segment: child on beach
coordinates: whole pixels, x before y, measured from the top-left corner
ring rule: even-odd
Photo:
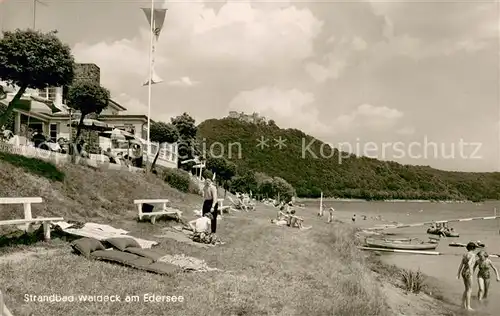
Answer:
[[[475,264],[474,269],[478,268],[478,273],[477,275],[479,288],[478,293],[478,299],[480,302],[483,298],[486,299],[488,295],[488,291],[490,283],[490,268],[495,272],[497,282],[500,282],[500,276],[498,271],[489,258],[487,252],[483,251],[478,252],[478,259]]]
[[[476,261],[476,255],[474,252],[478,246],[473,242],[469,242],[466,247],[467,252],[463,257],[460,264],[457,275],[457,279],[463,278],[464,285],[465,289],[462,298],[463,307],[467,310],[472,311],[471,305],[470,304],[471,300],[472,288],[473,274],[474,268]]]

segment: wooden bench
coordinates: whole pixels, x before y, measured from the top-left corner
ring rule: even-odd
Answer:
[[[230,206],[224,206],[223,203],[225,199],[223,198],[217,200],[218,202],[218,209],[220,214],[222,215],[224,212],[225,211],[229,212]]]
[[[9,204],[23,204],[24,208],[24,219],[4,220],[0,222],[0,226],[7,225],[14,225],[25,224],[22,229],[23,229],[27,232],[30,231],[32,225],[38,223],[43,223],[44,237],[46,241],[50,240],[50,223],[65,220],[61,217],[45,218],[32,218],[31,205],[33,203],[42,203],[43,201],[41,197],[16,197],[14,198],[0,198],[0,204],[6,205]]]
[[[171,202],[167,199],[142,199],[140,200],[134,200],[134,204],[136,204],[138,209],[138,216],[140,221],[145,217],[149,217],[152,224],[155,224],[157,217],[165,215],[174,215],[179,221],[183,213],[181,211],[170,207],[167,205]],[[162,204],[162,210],[154,212],[143,212],[142,207],[143,209],[143,204]]]

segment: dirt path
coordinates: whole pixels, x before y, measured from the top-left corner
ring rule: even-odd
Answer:
[[[385,283],[383,283],[382,289],[387,299],[387,302],[394,315],[405,316],[403,315],[414,316],[434,315],[439,316],[450,315],[450,311],[444,311],[443,308],[444,303],[439,302],[425,294],[405,294],[402,290],[397,288],[392,285]]]

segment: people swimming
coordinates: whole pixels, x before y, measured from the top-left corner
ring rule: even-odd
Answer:
[[[478,246],[473,242],[469,242],[466,247],[467,251],[463,256],[458,269],[457,278],[458,280],[462,277],[464,285],[464,290],[462,298],[462,302],[463,306],[466,310],[472,311],[471,304],[472,285],[474,268],[476,263],[477,256],[474,252]]]
[[[480,301],[487,298],[490,282],[491,275],[490,270],[491,268],[495,273],[497,282],[500,282],[500,276],[498,271],[491,261],[488,257],[489,257],[488,253],[484,251],[480,251],[477,256],[477,260],[474,266],[474,271],[478,269],[477,277],[479,289],[478,290],[478,300]]]

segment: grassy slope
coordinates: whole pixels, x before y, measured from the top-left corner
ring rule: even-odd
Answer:
[[[354,157],[345,158],[347,154],[343,153],[340,160],[338,150],[332,158],[321,159],[320,152],[321,141],[316,140],[310,148],[320,158],[316,159],[302,159],[303,144],[308,145],[315,138],[295,129],[281,129],[275,126],[250,124],[233,119],[208,119],[198,126],[199,139],[202,139],[207,149],[215,142],[223,143],[225,148],[224,157],[229,158],[239,166],[266,173],[272,176],[279,176],[291,183],[301,197],[318,197],[321,191],[329,196],[353,198],[398,199],[468,199],[475,200],[500,198],[500,173],[471,173],[447,172],[423,166],[406,166],[393,162],[383,162],[375,159]],[[270,147],[263,150],[256,148],[257,141],[261,136],[270,139]],[[286,148],[280,150],[274,147],[273,139],[280,137],[286,139]],[[232,146],[232,157],[227,157],[230,143],[241,143],[242,156],[237,158],[237,146]],[[324,149],[325,155],[330,153],[329,149]],[[219,146],[213,146],[217,151]],[[311,157],[308,152],[305,157]]]
[[[226,216],[220,224],[219,234],[227,244],[209,250],[197,248],[170,240],[161,240],[160,248],[171,254],[183,254],[203,259],[224,272],[178,274],[172,277],[164,277],[106,263],[91,261],[71,253],[69,245],[61,240],[55,240],[49,244],[39,243],[40,247],[56,248],[55,253],[26,258],[9,264],[0,257],[0,287],[6,295],[6,304],[15,315],[27,315],[31,313],[38,315],[199,315],[201,310],[208,315],[387,315],[405,311],[415,315],[439,315],[442,310],[435,302],[422,296],[406,296],[384,281],[383,287],[377,275],[367,269],[366,257],[356,249],[353,229],[344,224],[327,225],[317,218],[313,211],[299,211],[315,229],[307,231],[299,231],[270,225],[269,218],[275,215],[275,211],[260,205],[257,211]],[[200,197],[181,194],[157,179],[123,172],[99,171],[77,166],[63,169],[66,175],[63,183],[52,182],[26,173],[18,168],[0,161],[0,196],[42,196],[45,202],[42,207],[33,206],[34,215],[61,215],[68,219],[85,219],[101,223],[109,222],[118,227],[130,230],[135,236],[154,239],[153,235],[158,234],[165,223],[154,225],[134,221],[135,209],[131,201],[135,198],[167,197],[189,217],[191,210],[199,206]],[[54,303],[23,303],[24,295],[77,294],[142,295],[146,293],[184,296],[184,303]],[[4,255],[27,250],[24,246],[0,249]],[[1,219],[12,218],[13,210],[1,213]]]

